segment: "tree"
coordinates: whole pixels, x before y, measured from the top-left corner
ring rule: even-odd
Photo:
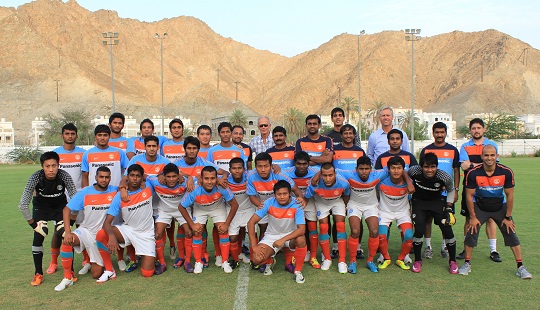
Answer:
[[[379,110],[383,107],[387,105],[384,101],[375,101],[368,110],[367,116],[373,119],[373,123],[375,124],[374,130],[375,129],[379,128],[380,122],[378,115]]]
[[[332,131],[334,128],[333,126],[325,125],[321,127],[320,132],[320,133],[324,133]]]
[[[489,116],[485,122],[486,128],[485,136],[493,140],[499,141],[503,139],[516,137],[521,130],[521,125],[518,117],[516,116],[502,113],[495,116]]]
[[[418,117],[412,111],[408,110],[402,115],[398,115],[398,122],[403,130],[409,138],[413,138],[411,134],[411,125],[414,120],[414,140],[424,140],[428,139],[427,130],[427,126],[425,123],[421,123]]]
[[[357,129],[358,131],[360,127],[361,129],[361,138],[360,136],[361,141],[365,141],[364,145],[367,146],[367,142],[369,138],[369,136],[373,133],[373,129],[369,127],[365,121],[361,121],[358,126]]]
[[[287,134],[289,141],[296,141],[299,137],[303,135],[305,131],[305,121],[306,115],[297,108],[292,107],[288,110],[284,116],[285,125],[286,131],[287,129]]]
[[[246,128],[248,123],[247,117],[242,110],[238,109],[235,109],[231,114],[229,118],[229,121],[233,126],[238,125],[243,126],[241,127]]]
[[[347,124],[350,124],[350,121],[351,111],[354,111],[354,113],[358,113],[358,100],[352,97],[346,97],[339,103],[340,107],[345,109],[346,116],[347,120]]]
[[[83,144],[90,145],[94,140],[93,127],[91,123],[91,118],[84,111],[70,110],[62,111],[60,116],[55,116],[49,113],[50,114],[45,115],[44,120],[48,123],[46,124],[43,139],[45,145],[62,145],[63,141],[61,137],[62,127],[68,123],[72,123],[78,128],[78,144]]]
[[[465,125],[460,125],[462,126],[458,126],[457,130],[458,136],[463,138],[467,138],[470,132],[469,128]]]

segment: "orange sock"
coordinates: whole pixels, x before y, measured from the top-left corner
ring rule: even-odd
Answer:
[[[185,252],[185,232],[182,226],[178,226],[176,238],[177,247],[178,257],[180,258],[184,258]]]
[[[186,238],[184,239],[185,251],[185,261],[190,263],[192,254],[193,246],[193,239],[191,238]]]
[[[152,274],[153,276],[155,270],[154,269],[148,270],[142,269],[141,267],[141,272],[144,277],[147,278],[152,277]]]
[[[219,247],[221,251],[222,261],[224,262],[228,261],[230,249],[230,245],[229,234],[227,233],[223,234],[219,234]]]
[[[193,247],[192,245],[194,257],[196,262],[198,263],[202,263],[202,256],[203,240],[201,236],[198,237],[194,236],[193,237]]]
[[[400,254],[398,257],[399,260],[403,260],[407,254],[409,254],[410,251],[412,247],[413,229],[412,223],[404,223],[398,226],[401,231],[402,239],[402,245]]]
[[[294,257],[294,252],[289,248],[283,247],[285,248],[282,248],[283,253],[285,258],[285,263],[286,265],[292,263],[293,255]]]
[[[111,258],[108,247],[107,246],[109,238],[106,232],[102,229],[97,233],[96,238],[96,240],[98,249],[103,261],[105,270],[110,271],[114,271]]]
[[[50,250],[51,256],[51,263],[57,264],[58,262],[58,257],[60,253],[60,248],[51,248],[51,252]]]
[[[164,247],[165,243],[163,239],[164,238],[156,240],[156,258],[159,262],[161,264],[165,264],[164,251]]]
[[[356,262],[356,251],[359,243],[359,239],[351,236],[349,236],[348,241],[348,245],[350,260],[348,261],[352,262]]]
[[[317,222],[313,221],[308,221],[307,224],[309,239],[310,245],[309,243],[310,253],[310,258],[316,258],[317,251],[319,243],[319,236],[317,230]]]
[[[125,248],[121,247],[120,248],[117,252],[117,257],[118,261],[124,260],[124,249]]]
[[[319,243],[321,247],[322,251],[323,254],[326,260],[327,260],[331,259],[330,252],[330,237],[328,233],[329,231],[329,224],[322,224],[322,222],[319,226],[320,232],[319,239]]]
[[[239,261],[239,257],[240,251],[239,243],[237,242],[234,242],[230,243],[230,250],[232,257],[234,261]]]
[[[385,260],[389,260],[390,258],[388,251],[388,242],[387,235],[385,234],[379,234],[379,247],[380,251],[383,256]]]
[[[375,238],[369,237],[368,242],[368,258],[366,262],[372,262],[379,246],[379,239],[380,238],[376,237]]]
[[[303,248],[296,247],[294,254],[294,257],[296,261],[295,270],[295,272],[299,271],[300,272],[302,271],[304,259],[306,255],[307,251],[307,247],[303,247]]]
[[[347,246],[345,227],[345,222],[336,222],[335,224],[337,232],[337,239],[339,256],[338,262],[345,262],[346,254],[346,244]]]
[[[82,264],[90,263],[90,258],[88,254],[86,249],[82,251],[83,260]]]
[[[220,236],[218,232],[216,227],[214,225],[212,232],[213,241],[215,252],[215,256],[220,256],[222,255],[220,245]]]
[[[62,266],[64,270],[64,278],[69,279],[73,278],[73,269],[72,271],[73,259],[74,255],[73,254],[73,247],[62,244],[61,249],[60,255],[61,257]]]

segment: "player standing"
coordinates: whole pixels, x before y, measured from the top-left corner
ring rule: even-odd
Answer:
[[[144,153],[145,151],[144,140],[145,138],[154,134],[154,123],[148,118],[141,121],[140,125],[140,129],[141,137],[133,137],[128,140],[128,147],[126,151],[127,158],[131,160],[133,156]],[[159,140],[159,145],[162,145],[168,139],[163,136],[157,136]]]
[[[251,148],[248,144],[242,142],[243,138],[245,134],[245,131],[243,127],[239,125],[236,125],[232,127],[232,140],[234,144],[235,145],[241,148],[244,152],[245,157],[247,160],[247,170],[252,170],[253,152]]]
[[[124,127],[125,121],[125,117],[122,113],[116,112],[109,117],[109,126],[111,130],[109,142],[109,145],[121,149],[125,153],[127,150],[128,142],[128,138],[122,136],[122,131]]]
[[[231,137],[232,133],[232,125],[227,122],[221,122],[218,127],[218,133],[221,139],[220,143],[213,146],[209,149],[207,156],[208,161],[213,163],[220,168],[224,170],[229,169],[229,161],[233,158],[238,157],[242,158],[246,163],[247,159],[242,148],[234,144]]]
[[[294,165],[295,146],[288,146],[286,142],[287,136],[286,129],[281,126],[276,126],[272,131],[272,136],[275,146],[269,148],[266,152],[272,156],[273,163],[281,167],[282,170],[295,166]]]
[[[404,136],[402,131],[398,129],[393,129],[388,132],[387,136],[388,140],[389,150],[379,155],[376,161],[374,168],[377,169],[381,169],[387,166],[387,163],[389,159],[395,156],[400,156],[404,160],[405,164],[405,170],[408,170],[410,166],[418,165],[417,161],[413,154],[409,152],[402,149]]]
[[[310,157],[310,165],[320,167],[323,163],[332,162],[333,152],[333,143],[330,138],[319,134],[319,132],[321,125],[321,120],[319,116],[313,114],[307,116],[305,120],[307,135],[297,140],[295,150],[295,152],[306,151]]]
[[[210,144],[212,135],[212,129],[207,125],[202,125],[197,128],[197,137],[200,142],[200,145],[199,156],[205,159],[207,159],[207,155],[209,150],[211,146]]]
[[[183,123],[180,119],[176,118],[171,120],[169,124],[169,128],[172,138],[164,142],[160,146],[160,154],[166,158],[171,162],[173,162],[181,158],[185,155],[184,146],[183,147],[184,141],[183,135],[184,129]]]

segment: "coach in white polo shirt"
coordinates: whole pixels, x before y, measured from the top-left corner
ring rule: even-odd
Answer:
[[[271,132],[271,126],[269,118],[265,116],[263,116],[258,119],[258,127],[261,134],[255,137],[250,140],[249,145],[256,154],[260,154],[260,153],[264,152],[271,147],[276,146],[270,134]]]
[[[389,150],[389,146],[387,137],[387,133],[394,128],[395,128],[392,123],[394,115],[393,114],[393,109],[389,106],[384,106],[379,109],[378,113],[381,125],[381,128],[380,128],[371,134],[368,140],[367,156],[370,158],[372,163],[375,163],[378,157],[383,153]],[[409,141],[406,133],[402,131],[403,133],[403,139],[401,149],[405,151],[410,152]]]

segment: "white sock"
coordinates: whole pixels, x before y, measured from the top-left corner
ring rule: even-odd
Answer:
[[[336,243],[334,243],[332,247],[332,249],[333,251],[338,250],[338,244]]]
[[[357,249],[357,251],[361,250],[361,245],[359,242]]]
[[[446,243],[444,239],[443,238],[441,245],[441,250],[444,250],[446,247]]]
[[[424,242],[426,246],[426,248],[429,247],[431,248],[431,238],[424,238]]]
[[[496,252],[497,250],[497,245],[496,240],[498,239],[488,239],[489,246],[490,248],[490,252]]]

